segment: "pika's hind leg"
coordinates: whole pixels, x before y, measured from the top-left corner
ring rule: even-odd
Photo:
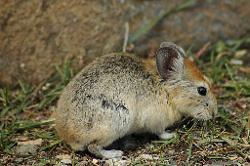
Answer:
[[[106,159],[113,158],[117,158],[122,156],[123,155],[123,151],[117,150],[104,150],[103,147],[100,146],[95,144],[91,144],[89,145],[88,146],[88,151],[98,157],[103,158],[108,158]]]

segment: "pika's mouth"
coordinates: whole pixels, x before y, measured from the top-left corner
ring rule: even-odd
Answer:
[[[194,119],[195,118],[199,120],[209,120],[213,118],[213,116],[207,112],[198,112],[198,113],[194,115]]]

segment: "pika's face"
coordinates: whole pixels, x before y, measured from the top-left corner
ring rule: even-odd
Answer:
[[[203,75],[195,65],[193,62],[188,59],[184,59],[184,73],[183,80],[180,81],[176,87],[176,91],[175,96],[177,104],[176,105],[179,111],[185,115],[193,117],[199,119],[203,120],[207,120],[213,118],[217,113],[217,102],[215,96],[212,91],[212,87],[211,83],[206,76]]]
[[[211,85],[206,82],[200,81],[190,81],[186,80],[188,81],[183,81],[181,85],[178,88],[180,93],[175,96],[177,100],[177,109],[182,113],[185,115],[193,117],[198,119],[205,120],[212,119],[217,113],[217,102],[215,97],[211,90]]]
[[[169,95],[171,96],[171,103],[173,103],[173,109],[185,115],[204,120],[211,119],[217,112],[217,102],[215,97],[212,92],[212,88],[211,84],[207,78],[203,75],[193,62],[186,57],[183,49],[177,45],[173,43],[169,42],[163,42],[158,50],[156,54],[156,61],[157,69],[161,79],[163,79],[164,83],[166,85],[166,91],[169,91]]]

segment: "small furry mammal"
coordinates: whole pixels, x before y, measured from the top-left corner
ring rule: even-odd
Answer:
[[[64,140],[76,151],[87,150],[98,157],[105,158],[121,157],[123,152],[119,150],[108,150],[102,149],[119,138],[132,133],[150,132],[156,134],[162,139],[168,139],[174,136],[174,133],[169,133],[164,130],[184,116],[190,116],[198,119],[207,120],[212,118],[217,112],[217,104],[215,96],[211,91],[211,85],[207,78],[196,67],[193,62],[186,58],[183,49],[173,43],[165,42],[161,44],[156,54],[156,60],[147,61],[139,59],[135,56],[124,53],[116,53],[101,57],[82,70],[65,88],[58,102],[58,106],[53,115],[55,119],[56,129],[60,137]]]

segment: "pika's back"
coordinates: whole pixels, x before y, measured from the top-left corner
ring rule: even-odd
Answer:
[[[74,94],[73,100],[81,100],[83,94],[89,96],[93,94],[98,95],[104,95],[113,98],[119,97],[126,92],[139,93],[138,88],[144,87],[148,87],[148,84],[152,84],[153,80],[153,76],[147,71],[145,71],[145,67],[141,60],[133,55],[123,54],[113,54],[105,56],[98,59],[89,65],[80,72],[70,84],[70,88]]]

